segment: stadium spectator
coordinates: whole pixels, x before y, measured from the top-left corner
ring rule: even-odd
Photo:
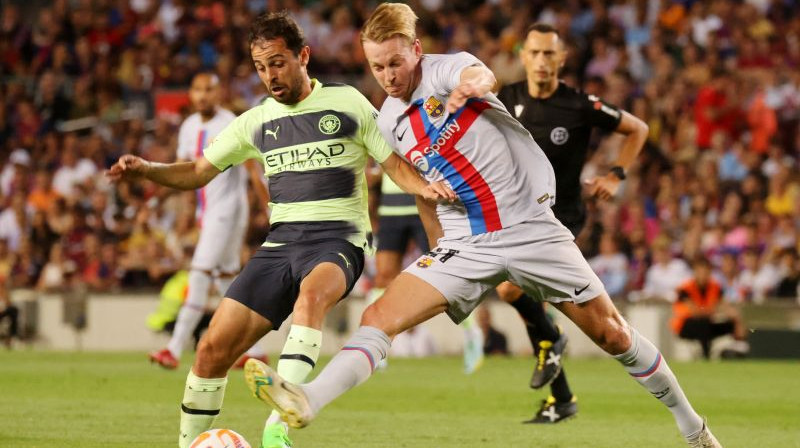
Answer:
[[[24,149],[18,148],[11,152],[5,165],[0,175],[0,194],[9,198],[15,190],[24,189],[27,176],[28,169],[31,164],[31,159],[29,153]]]
[[[468,49],[490,65],[504,85],[525,77],[517,56],[526,26],[539,20],[554,24],[564,38],[569,53],[562,73],[567,82],[634,112],[650,126],[649,141],[616,203],[590,205],[592,228],[578,239],[589,255],[595,255],[603,233],[618,234],[630,267],[630,298],[641,296],[646,282],[641,275],[657,257],[653,239],[664,233],[674,256],[686,259],[709,254],[718,271],[728,249],[743,251],[741,277],[750,300],[759,303],[770,298],[781,278],[772,248],[797,250],[796,228],[800,225],[797,160],[800,155],[800,62],[798,17],[800,5],[795,2],[570,2],[511,0],[483,3],[480,7],[456,8],[439,0],[413,2],[421,18],[419,34],[427,52]],[[46,6],[14,0],[2,4],[0,27],[0,210],[0,234],[12,241],[30,239],[32,248],[13,242],[11,250],[31,277],[12,287],[36,286],[53,244],[69,232],[75,204],[92,209],[83,216],[91,232],[115,247],[118,273],[129,280],[136,277],[128,246],[137,216],[152,197],[160,198],[152,215],[177,219],[187,200],[164,200],[165,192],[148,185],[111,187],[96,186],[99,172],[127,152],[166,162],[173,162],[177,125],[190,110],[163,106],[167,88],[186,89],[190,77],[205,66],[218,72],[225,106],[240,112],[259,102],[266,94],[252,68],[245,43],[247,26],[260,10],[288,8],[306,30],[314,56],[310,72],[324,81],[343,81],[357,86],[378,105],[384,94],[366,73],[360,48],[351,35],[370,13],[370,2],[276,0],[272,2],[100,2],[95,7],[84,2],[55,2]],[[158,227],[164,241],[188,240],[198,229],[192,225]],[[590,157],[584,178],[611,167],[605,157]],[[597,134],[590,145],[598,155],[615,146],[613,139]],[[11,206],[17,191],[22,191],[28,223]],[[170,257],[176,258],[182,244],[171,243]],[[136,283],[156,289],[145,274]]]
[[[59,291],[67,285],[66,281],[67,271],[75,269],[74,262],[65,258],[62,245],[57,243],[52,245],[47,263],[43,267],[36,286],[36,289],[43,292],[54,292]]]
[[[11,349],[13,338],[18,337],[18,318],[19,310],[11,301],[8,289],[4,281],[0,280],[0,341],[7,349]]]
[[[626,257],[619,251],[615,236],[607,233],[601,236],[599,246],[599,254],[588,260],[591,267],[601,280],[611,298],[614,299],[621,298],[625,290],[628,278],[628,262]]]
[[[800,291],[798,288],[800,285],[800,261],[797,252],[794,248],[790,248],[782,250],[779,261],[779,266],[780,278],[776,284],[772,295],[777,298],[791,300],[800,302]]]
[[[745,340],[746,331],[738,310],[723,301],[723,295],[722,286],[711,276],[711,264],[707,259],[700,257],[693,262],[693,277],[684,283],[678,288],[677,299],[673,305],[673,317],[671,323],[673,331],[683,339],[696,340],[700,342],[704,358],[709,360],[711,352],[711,342],[716,338],[730,333],[739,343],[733,346],[743,354],[747,352],[747,346]]]
[[[736,304],[745,302],[745,289],[741,283],[742,280],[740,276],[736,255],[731,252],[727,252],[722,255],[720,269],[715,273],[714,278],[719,284],[722,291],[722,300],[726,303]]]
[[[661,236],[653,243],[653,265],[646,271],[644,287],[639,298],[663,300],[669,302],[674,302],[676,298],[676,291],[678,287],[691,276],[691,271],[687,263],[683,260],[672,255],[669,238]]]

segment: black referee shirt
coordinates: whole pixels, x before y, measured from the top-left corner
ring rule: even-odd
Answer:
[[[592,128],[597,127],[609,131],[615,130],[619,125],[622,115],[618,108],[605,102],[593,95],[588,95],[561,82],[555,92],[549,98],[541,99],[530,97],[526,80],[503,87],[497,95],[508,110],[530,133],[543,150],[553,166],[556,177],[556,203],[553,209],[557,218],[571,230],[582,227],[585,217],[585,212],[581,197],[580,175],[587,155]]]

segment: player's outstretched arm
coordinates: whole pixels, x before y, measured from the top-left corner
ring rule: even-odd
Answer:
[[[151,162],[133,155],[124,155],[106,172],[106,176],[112,181],[129,180],[144,178],[164,186],[184,190],[190,190],[200,188],[206,185],[217,175],[221,172],[206,159],[202,157],[195,161],[166,164]]]
[[[422,179],[418,172],[411,165],[407,163],[396,154],[393,154],[380,164],[384,170],[397,185],[406,192],[412,194],[420,196],[430,201],[446,200],[452,202],[457,199],[455,192],[442,182],[435,182],[429,183]]]
[[[465,104],[469,98],[481,98],[492,90],[496,83],[496,79],[492,71],[486,67],[481,65],[475,65],[466,68],[461,72],[459,85],[451,92],[446,105],[448,113],[454,113]]]
[[[621,150],[613,171],[610,172],[604,176],[595,177],[586,181],[590,194],[605,200],[611,199],[616,193],[619,187],[620,182],[624,179],[625,173],[636,159],[644,144],[647,138],[649,131],[648,125],[638,118],[626,111],[622,111],[622,117],[618,126],[615,131],[625,135]]]

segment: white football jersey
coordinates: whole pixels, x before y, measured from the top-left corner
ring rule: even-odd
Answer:
[[[483,64],[468,52],[452,55],[423,55],[421,81],[408,103],[396,98],[388,97],[380,111],[378,122],[381,133],[400,155],[406,158],[430,181],[446,180],[460,200],[453,204],[439,204],[436,210],[446,238],[455,238],[495,231],[529,220],[542,213],[555,203],[555,177],[551,164],[525,128],[509,114],[501,102],[491,93],[480,99],[472,99],[453,115],[446,113],[445,105],[451,92],[459,84],[462,69]]]
[[[202,220],[203,216],[209,213],[233,213],[236,208],[241,206],[242,201],[246,202],[246,191],[247,175],[244,167],[240,165],[229,169],[219,175],[203,188],[197,190],[197,219]],[[181,125],[178,138],[177,158],[185,160],[195,160],[202,156],[204,150],[216,136],[232,122],[236,117],[233,113],[225,109],[217,108],[217,112],[211,120],[203,122],[200,113],[195,113],[188,117]]]

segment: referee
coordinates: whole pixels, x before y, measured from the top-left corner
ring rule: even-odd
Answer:
[[[588,192],[601,199],[611,199],[617,192],[620,182],[625,179],[627,168],[633,163],[646,140],[648,133],[648,126],[633,115],[590,95],[568,86],[558,78],[559,69],[564,65],[567,53],[556,29],[546,24],[537,23],[529,26],[520,56],[526,72],[526,80],[503,87],[497,95],[508,110],[532,135],[552,164],[556,175],[556,203],[553,209],[555,216],[577,237],[585,223],[585,210],[582,200],[581,172],[586,159],[591,131],[596,127],[605,131],[618,132],[625,136],[617,161],[605,176],[596,177],[585,182]],[[526,321],[529,336],[538,360],[531,382],[531,387],[538,389],[550,383],[551,393],[531,420],[525,423],[555,423],[577,414],[577,403],[568,385],[560,360],[567,339],[547,318],[543,305],[524,294],[520,288],[506,281],[497,287],[499,297],[514,306]]]

